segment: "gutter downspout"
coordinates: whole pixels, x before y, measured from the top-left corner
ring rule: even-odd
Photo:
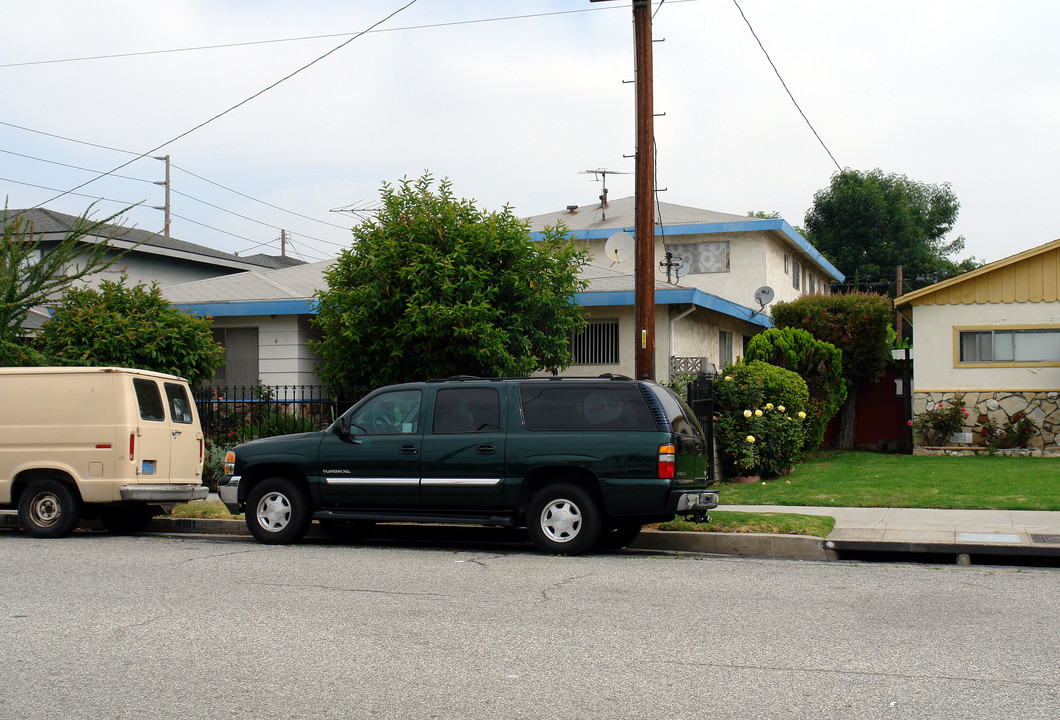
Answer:
[[[674,355],[674,327],[676,322],[691,314],[696,309],[694,304],[689,309],[670,319],[669,324],[669,355],[672,359]]]

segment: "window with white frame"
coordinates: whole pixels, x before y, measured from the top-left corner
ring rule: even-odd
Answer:
[[[959,363],[1060,363],[1060,328],[1032,328],[1006,329],[982,329],[959,331]]]
[[[618,320],[590,320],[580,332],[570,334],[569,341],[574,364],[617,364],[619,360],[619,325]]]

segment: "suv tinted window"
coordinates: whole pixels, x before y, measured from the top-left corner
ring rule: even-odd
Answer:
[[[524,425],[531,430],[655,430],[655,422],[638,388],[632,385],[609,384],[581,385],[542,382],[520,385],[520,402]]]
[[[141,378],[133,378],[133,382],[141,418],[150,421],[165,421],[165,412],[163,402],[157,384],[152,380]]]
[[[441,433],[495,432],[499,430],[500,409],[499,392],[493,388],[460,388],[440,389],[436,395],[433,424],[433,433]]]
[[[351,429],[363,431],[368,434],[412,434],[417,433],[422,393],[418,390],[403,390],[383,393],[370,399],[352,415],[350,421]]]
[[[665,387],[659,386],[652,389],[655,395],[660,401],[674,432],[681,435],[702,437],[703,433],[700,425],[691,410],[673,391]]]

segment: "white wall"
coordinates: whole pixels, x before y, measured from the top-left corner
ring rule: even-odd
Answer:
[[[317,385],[321,383],[313,371],[319,357],[307,349],[306,342],[313,332],[304,316],[248,316],[244,317],[220,317],[211,319],[214,327],[257,327],[259,347],[259,378],[265,386]]]
[[[1013,367],[957,368],[954,341],[954,327],[1053,324],[1060,323],[1060,302],[1044,303],[1008,303],[960,305],[917,305],[913,307],[914,333],[914,369],[913,388],[915,392],[966,390],[1060,390],[1060,367],[1045,367],[1023,368]]]

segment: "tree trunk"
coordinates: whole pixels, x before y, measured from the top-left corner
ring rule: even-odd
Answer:
[[[837,449],[846,450],[854,450],[856,425],[855,408],[859,386],[853,385],[848,387],[847,397],[840,411],[837,435],[835,445]]]

